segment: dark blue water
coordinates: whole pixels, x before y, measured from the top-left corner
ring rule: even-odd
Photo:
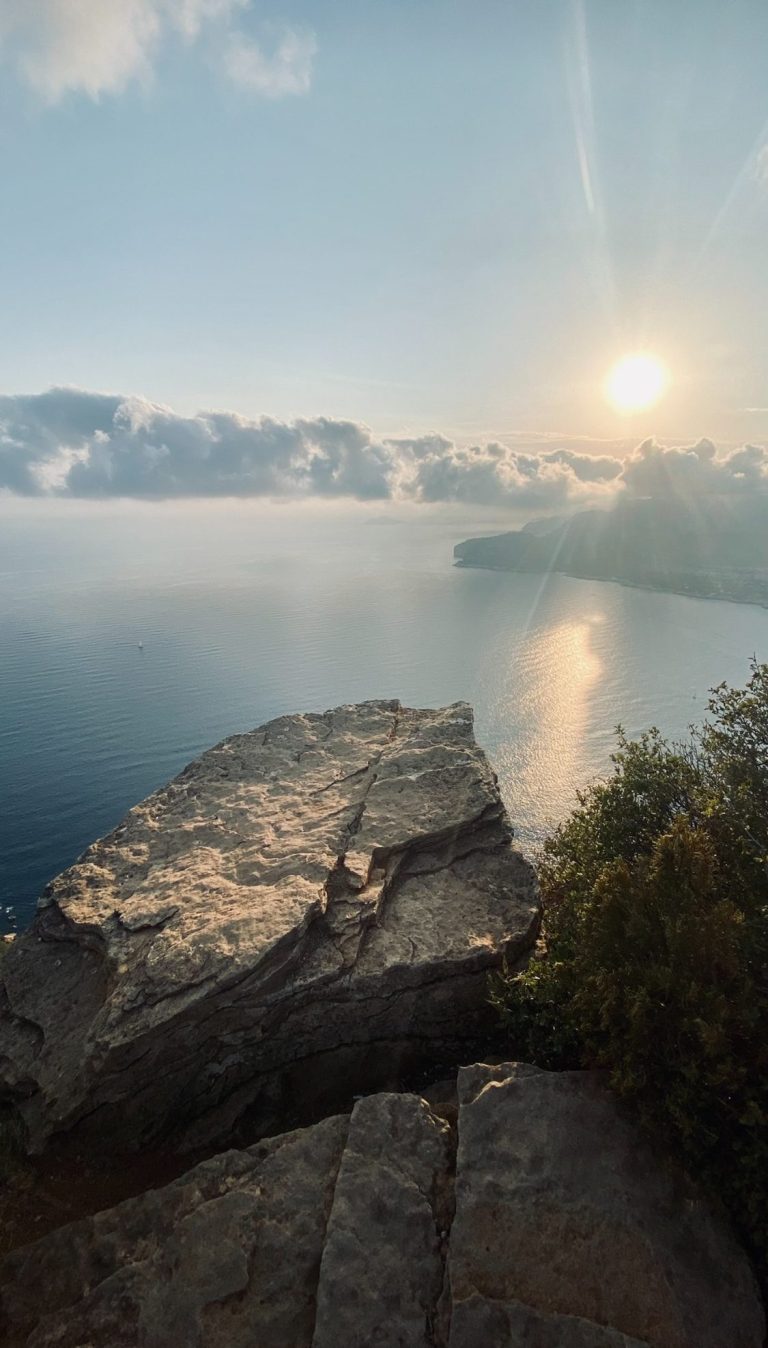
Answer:
[[[569,809],[575,788],[606,768],[618,721],[633,733],[651,723],[676,736],[703,713],[707,688],[722,679],[743,682],[751,653],[768,659],[768,610],[662,595],[593,582],[454,569],[452,544],[477,528],[477,521],[435,525],[370,523],[352,514],[327,516],[286,507],[260,511],[223,507],[98,508],[46,513],[21,508],[0,518],[0,899],[4,927],[27,923],[42,885],[141,799],[212,742],[279,714],[381,696],[432,706],[464,697],[475,704],[477,736],[492,756],[518,836],[528,846]]]

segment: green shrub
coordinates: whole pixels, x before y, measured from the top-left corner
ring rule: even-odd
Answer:
[[[544,912],[542,953],[521,975],[501,975],[493,981],[492,998],[505,1020],[515,1054],[551,1067],[582,1066],[606,1068],[613,1088],[632,1104],[642,1122],[673,1146],[688,1169],[722,1198],[751,1250],[764,1279],[768,1263],[768,666],[754,663],[746,689],[714,689],[709,705],[710,718],[685,747],[667,744],[655,730],[632,743],[621,734],[611,777],[579,794],[577,809],[544,845],[540,868]]]

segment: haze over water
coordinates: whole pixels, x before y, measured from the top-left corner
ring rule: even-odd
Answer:
[[[744,682],[751,654],[768,659],[768,612],[756,607],[684,598],[557,576],[517,575],[453,568],[453,543],[498,521],[393,522],[284,507],[238,510],[210,507],[94,510],[43,516],[25,512],[3,519],[0,566],[0,901],[25,926],[44,883],[76,858],[89,842],[116,824],[127,809],[217,740],[282,714],[382,696],[427,706],[465,698],[475,706],[477,739],[489,753],[521,846],[531,848],[573,804],[575,790],[607,767],[617,722],[633,734],[652,723],[676,737],[704,713],[707,689],[718,681]]]

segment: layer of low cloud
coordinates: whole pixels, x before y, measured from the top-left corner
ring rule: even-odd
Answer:
[[[480,505],[541,511],[612,503],[621,495],[698,497],[717,494],[768,492],[768,448],[748,445],[722,454],[706,439],[691,447],[665,447],[648,440],[623,458],[604,452],[597,441],[595,454],[545,437],[540,445],[489,443],[461,446],[439,434],[405,438],[378,438],[368,427],[351,421],[326,418],[300,419],[289,423],[266,417],[252,419],[221,411],[185,416],[144,399],[55,387],[41,394],[0,396],[0,490],[26,496],[156,499],[216,497],[324,498]]]
[[[251,0],[13,0],[0,6],[0,56],[15,67],[22,80],[45,102],[53,105],[70,93],[82,93],[94,98],[123,91],[130,83],[149,79],[164,41],[175,38],[191,45],[204,34],[207,54],[230,79],[257,94],[272,98],[306,93],[310,86],[315,45],[312,33],[286,28],[264,47],[246,35],[236,23],[237,15],[251,9]]]

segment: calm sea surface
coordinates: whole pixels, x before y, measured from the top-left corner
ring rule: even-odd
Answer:
[[[135,803],[216,740],[275,716],[375,697],[397,697],[410,705],[437,705],[464,698],[475,706],[477,736],[493,761],[519,840],[529,847],[571,807],[575,789],[605,769],[619,721],[632,733],[654,723],[676,736],[703,713],[708,687],[721,680],[744,682],[751,654],[768,660],[768,612],[755,607],[653,594],[604,583],[454,569],[452,545],[483,524],[397,524],[277,508],[261,512],[221,508],[97,510],[40,516],[29,510],[0,518],[0,899],[4,931],[26,925],[42,886]]]

